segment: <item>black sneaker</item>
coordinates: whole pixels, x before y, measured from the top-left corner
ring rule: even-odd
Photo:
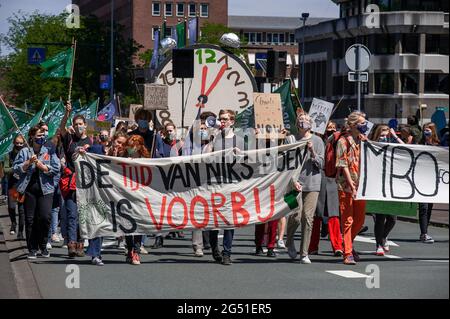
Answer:
[[[15,234],[17,225],[16,224],[12,224],[10,228],[10,235],[14,235]]]
[[[37,252],[35,251],[30,251],[27,256],[28,259],[37,259]]]
[[[267,257],[277,257],[277,256],[273,249],[268,249],[267,253]]]
[[[360,231],[358,234],[359,235],[360,235],[368,231],[369,227],[368,229],[368,226],[364,226]]]
[[[232,265],[232,261],[230,256],[226,255],[223,256],[222,264],[225,265]]]
[[[18,240],[24,240],[25,239],[23,233],[24,232],[18,232],[17,239]]]
[[[256,251],[255,255],[258,256],[263,256],[264,254],[263,248],[261,247],[256,247]]]
[[[45,250],[42,250],[40,256],[43,258],[50,258],[50,254],[47,249],[43,249]]]
[[[155,242],[153,246],[152,245],[152,249],[158,249],[163,247],[163,245],[164,241],[163,236],[158,236],[156,237],[155,238]]]
[[[212,252],[213,259],[217,262],[222,262],[223,259],[221,254],[220,253],[219,249],[215,248],[217,249],[213,249],[213,254]]]

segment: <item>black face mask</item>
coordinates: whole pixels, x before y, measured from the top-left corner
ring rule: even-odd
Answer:
[[[326,136],[330,136],[336,132],[336,130],[327,130],[326,132]]]

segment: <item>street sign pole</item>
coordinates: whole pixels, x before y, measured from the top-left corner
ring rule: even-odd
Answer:
[[[354,44],[347,50],[345,58],[346,63],[349,69],[355,72],[349,72],[349,81],[353,82],[357,82],[357,107],[358,111],[361,111],[362,90],[362,86],[361,82],[368,82],[368,72],[363,72],[370,67],[370,62],[371,54],[369,50],[364,45],[360,44]],[[362,77],[364,74],[364,80]]]
[[[360,47],[357,47],[356,52],[356,64],[357,80],[358,78],[357,85],[357,104],[358,110],[360,113],[361,109],[361,87],[360,68]]]

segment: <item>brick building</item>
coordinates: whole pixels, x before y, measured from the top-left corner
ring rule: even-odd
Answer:
[[[153,32],[161,26],[165,16],[167,21],[167,34],[170,35],[172,29],[177,23],[185,18],[190,18],[198,15],[200,19],[200,26],[207,22],[228,25],[228,0],[159,0],[155,1],[147,0],[115,0],[115,21],[125,26],[125,36],[132,38],[138,43],[144,46],[144,50],[153,48]],[[80,11],[81,15],[95,15],[102,21],[110,21],[111,11],[111,0],[73,0],[72,2],[80,7]]]

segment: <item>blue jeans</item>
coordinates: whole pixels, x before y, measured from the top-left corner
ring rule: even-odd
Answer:
[[[97,237],[99,238],[90,239],[89,242],[89,246],[86,253],[89,257],[90,256],[94,258],[97,257],[101,257],[101,252],[103,240],[103,237]]]
[[[59,219],[58,217],[60,209],[61,203],[61,196],[59,188],[60,187],[56,187],[53,198],[52,208],[51,219],[51,223],[48,236],[49,238],[49,243],[51,239],[51,236],[57,232],[57,230]]]
[[[224,255],[231,256],[232,249],[232,245],[234,234],[234,229],[226,230],[228,229],[224,230],[223,245],[223,250],[222,254]],[[218,239],[219,231],[217,230],[211,230],[209,235],[209,239],[211,247],[213,250],[217,248],[218,248]]]
[[[67,243],[68,241],[67,221],[67,214],[65,206],[65,201],[61,193],[60,195],[61,200],[60,213],[60,222],[61,234],[64,239],[64,242]]]
[[[65,204],[67,220],[67,235],[68,242],[82,242],[79,240],[78,229],[78,214],[76,200],[76,195],[74,191],[71,191],[71,193],[65,200]]]

